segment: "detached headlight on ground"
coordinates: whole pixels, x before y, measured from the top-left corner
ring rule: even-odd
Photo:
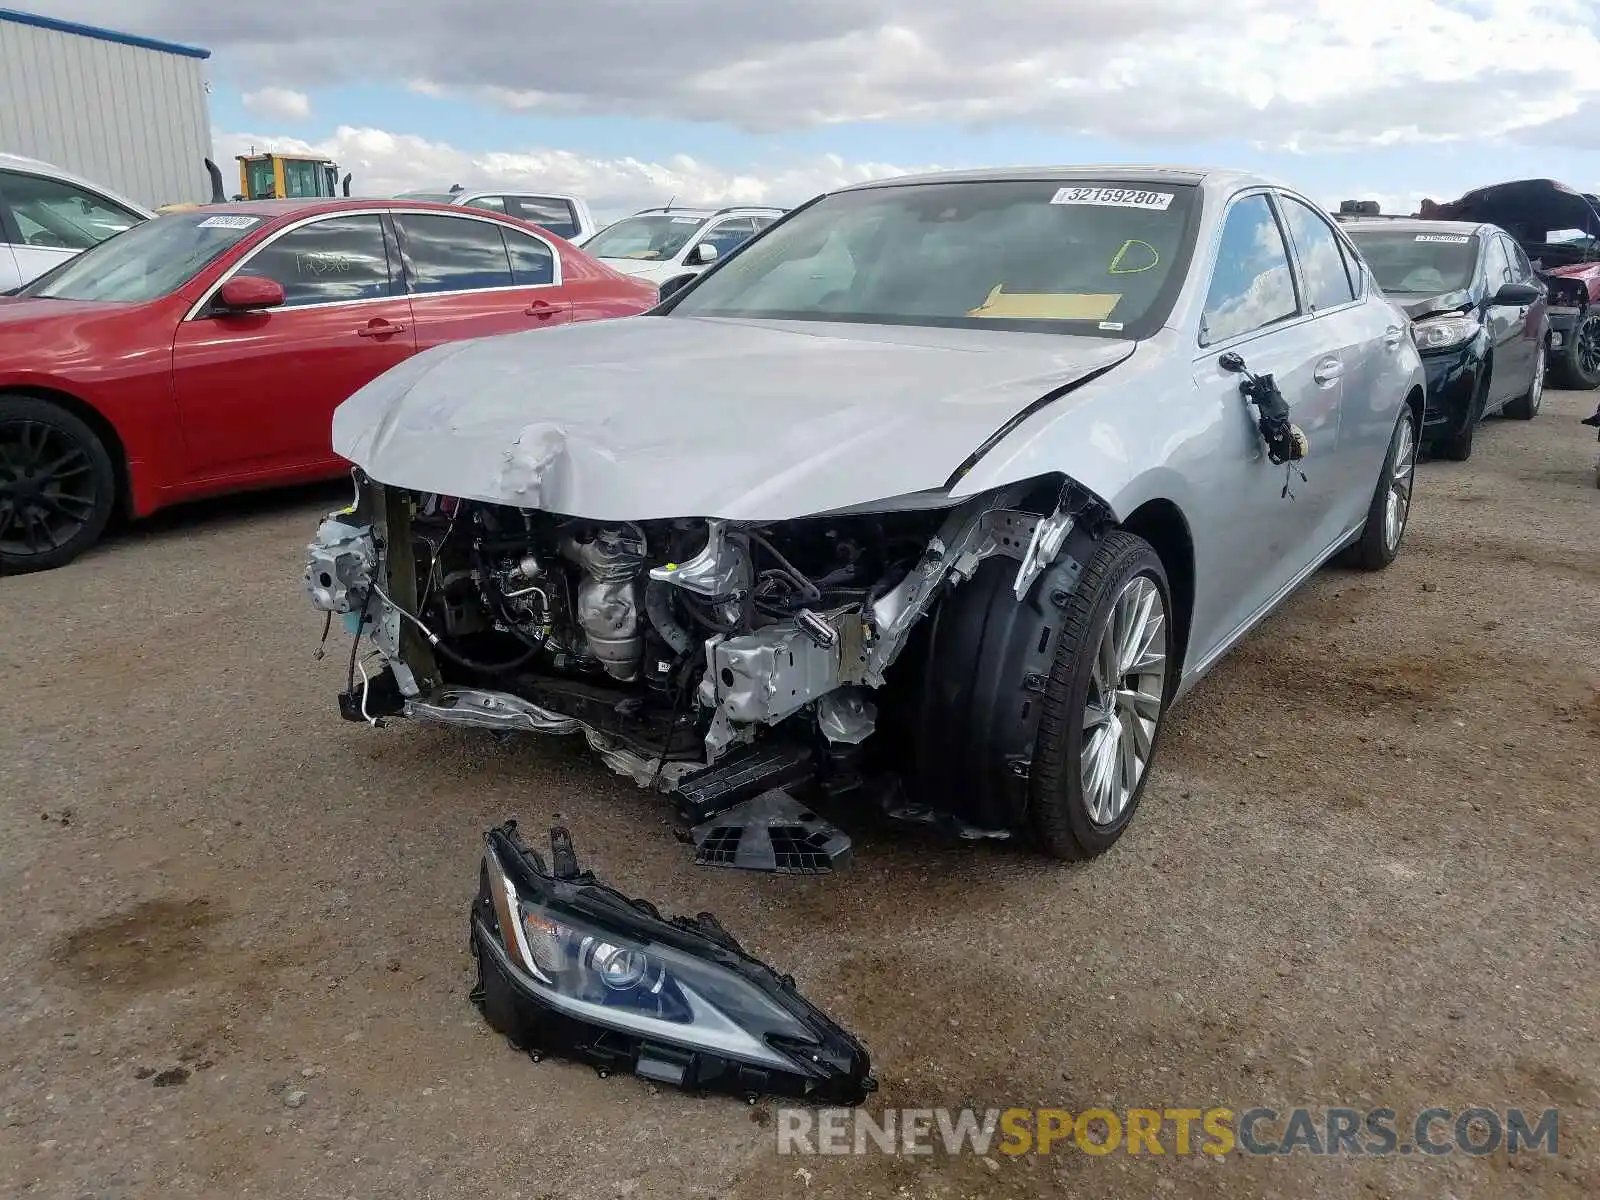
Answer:
[[[1468,316],[1438,316],[1416,322],[1412,328],[1418,350],[1424,353],[1452,348],[1466,343],[1477,335],[1481,327],[1478,321]]]
[[[480,972],[474,995],[492,1026],[537,1058],[547,1054],[579,1058],[606,1074],[621,1070],[693,1090],[722,1090],[753,1098],[773,1094],[839,1105],[859,1103],[874,1087],[867,1053],[858,1042],[800,996],[789,979],[747,955],[709,914],[668,921],[645,902],[631,900],[578,869],[566,830],[552,830],[552,867],[520,843],[514,823],[489,831],[472,918],[472,944]]]

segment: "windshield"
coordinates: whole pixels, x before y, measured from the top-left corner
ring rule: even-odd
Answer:
[[[651,214],[624,218],[598,233],[584,245],[585,252],[595,257],[660,261],[673,259],[706,221],[706,217],[668,214]]]
[[[1192,242],[1193,187],[1167,184],[1148,189],[1109,181],[1007,181],[886,186],[828,196],[779,223],[686,291],[669,311],[687,315],[1073,332],[1126,337],[1143,337],[1163,322],[1186,273]]]
[[[1347,230],[1370,267],[1379,286],[1384,292],[1426,295],[1435,295],[1468,288],[1472,282],[1478,257],[1478,240],[1476,235],[1388,230]]]
[[[163,215],[141,223],[66,261],[16,293],[24,297],[113,302],[144,302],[169,294],[260,225],[263,218],[234,213],[196,211]]]

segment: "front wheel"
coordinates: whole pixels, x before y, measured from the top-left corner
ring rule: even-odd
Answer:
[[[1568,390],[1592,390],[1600,386],[1600,309],[1590,308],[1582,312],[1552,365],[1557,385]]]
[[[1169,584],[1161,561],[1148,542],[1116,530],[1104,538],[1067,605],[1045,689],[1029,789],[1028,824],[1038,844],[1054,858],[1081,859],[1103,854],[1120,838],[1138,807],[1158,746],[1162,724],[1176,675],[1174,629]]]
[[[54,403],[27,396],[0,395],[0,575],[53,569],[71,561],[98,541],[111,515],[115,497],[115,475],[111,458],[98,436],[78,417]]]
[[[1509,418],[1521,420],[1531,420],[1541,409],[1547,362],[1547,347],[1541,343],[1536,354],[1534,369],[1528,390],[1522,395],[1507,403],[1502,411]]]

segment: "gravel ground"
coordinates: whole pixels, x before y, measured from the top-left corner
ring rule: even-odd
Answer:
[[[869,828],[848,871],[807,881],[697,870],[669,835],[665,809],[561,738],[511,740],[396,724],[374,732],[336,718],[345,655],[312,658],[320,628],[299,587],[303,543],[343,489],[251,498],[165,516],[59,572],[0,581],[0,1029],[0,1194],[60,1197],[860,1197],[1060,1195],[1555,1197],[1600,1195],[1600,997],[1595,812],[1600,793],[1600,565],[1590,396],[1553,393],[1537,422],[1491,421],[1470,464],[1425,464],[1404,555],[1387,574],[1322,573],[1231,656],[1175,715],[1139,821],[1111,855],[1080,867]],[[1430,1105],[1561,1107],[1561,1154],[1331,1159],[1147,1156],[779,1157],[772,1108],[682,1095],[511,1052],[467,1003],[466,917],[484,828],[511,814],[536,831],[559,813],[600,874],[672,911],[710,910],[869,1044],[883,1086],[871,1105],[1389,1106],[1407,1117]]]

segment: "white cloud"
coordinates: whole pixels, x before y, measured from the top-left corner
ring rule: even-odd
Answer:
[[[650,161],[633,158],[597,158],[562,149],[528,149],[472,153],[416,136],[341,125],[328,137],[312,142],[274,133],[215,131],[214,138],[222,162],[249,149],[330,157],[352,176],[353,195],[391,195],[401,191],[462,186],[518,186],[575,194],[587,199],[599,215],[610,217],[673,199],[684,205],[769,204],[791,206],[844,184],[928,169],[875,162],[848,162],[835,154],[773,163],[762,169],[726,170],[678,153]]]
[[[359,6],[327,5],[320,0],[276,0],[270,5],[196,5],[187,0],[123,0],[117,22],[126,28],[207,45],[236,75],[304,89],[354,81],[398,84],[429,95],[466,95],[524,112],[704,119],[767,132],[873,119],[975,125],[1006,122],[1127,139],[1243,138],[1269,148],[1315,150],[1499,138],[1575,147],[1600,145],[1600,32],[1594,0],[1301,0],[1121,0],[1116,4],[1063,4],[1053,0],[819,0],[751,9],[750,0],[588,0],[578,20],[546,21],[522,0],[370,0]],[[93,19],[105,0],[35,0],[57,14]]]
[[[291,89],[269,86],[242,94],[241,101],[247,112],[273,120],[305,120],[311,116],[311,101],[305,93]]]

